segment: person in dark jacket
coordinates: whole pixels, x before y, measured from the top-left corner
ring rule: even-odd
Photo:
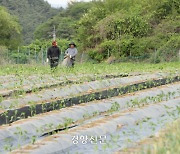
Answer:
[[[72,64],[72,66],[74,66],[75,58],[78,52],[77,47],[76,49],[76,44],[73,42],[72,42],[69,44],[69,48],[65,51],[67,52],[65,52],[66,56],[69,56],[71,60]]]
[[[59,48],[58,46],[57,48],[57,43],[58,42],[54,41],[52,42],[52,46],[48,49],[47,54],[47,62],[50,61],[50,67],[52,68],[56,68],[57,67],[59,63],[59,59],[61,52]]]

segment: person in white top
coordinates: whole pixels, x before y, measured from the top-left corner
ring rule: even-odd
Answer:
[[[67,57],[68,56],[69,56],[72,62],[72,66],[74,66],[75,58],[78,53],[78,51],[76,47],[76,44],[73,42],[72,41],[69,45],[69,47],[66,51],[65,53]]]

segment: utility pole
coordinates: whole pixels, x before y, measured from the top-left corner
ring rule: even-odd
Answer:
[[[54,24],[53,36],[53,41],[57,40],[56,39],[56,29]]]

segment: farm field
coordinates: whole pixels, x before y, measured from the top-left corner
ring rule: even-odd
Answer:
[[[180,0],[54,0],[0,0],[0,127],[0,154],[180,154],[180,15]]]
[[[141,141],[134,147],[126,149],[116,152],[117,154],[120,153],[132,153],[136,154],[141,153],[158,153],[156,154],[166,153],[166,151],[169,151],[171,153],[179,153],[179,144],[180,132],[179,134],[180,128],[180,120],[178,119],[164,127],[164,128],[153,136],[152,136]]]
[[[46,66],[20,65],[9,65],[5,67],[1,66],[0,74],[1,78],[0,83],[0,153],[45,153],[103,153],[124,153],[132,148],[137,147],[139,143],[152,137],[163,130],[167,124],[170,124],[180,119],[180,63],[176,62],[172,63],[153,64],[133,63],[126,63],[107,65],[109,64],[93,64],[87,63],[82,65],[78,64],[73,68],[69,69],[60,67],[56,70],[52,71]],[[139,149],[137,153],[143,153]],[[178,152],[178,148],[177,150],[173,152]]]

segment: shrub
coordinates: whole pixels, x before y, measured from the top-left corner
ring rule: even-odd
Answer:
[[[179,54],[180,46],[180,37],[179,35],[175,35],[171,37],[164,45],[165,46],[162,46],[159,50],[161,51],[161,55],[159,56],[164,57],[162,58],[166,61],[176,60],[175,59],[179,58],[180,55],[177,54]]]
[[[100,47],[100,50],[103,54],[105,58],[112,56],[110,55],[115,55],[115,53],[116,53],[118,49],[117,50],[117,45],[118,45],[116,41],[114,40],[105,40],[105,41],[101,43],[99,49]]]
[[[119,52],[119,56],[126,56],[124,57],[128,56],[131,56],[131,51],[134,45],[134,40],[133,36],[129,35],[124,35],[119,42],[120,48]]]
[[[135,14],[129,15],[130,14],[115,13],[117,14],[110,15],[105,18],[99,22],[96,26],[96,31],[98,31],[101,35],[102,38],[109,39],[116,39],[125,34],[126,35],[131,35],[137,37],[139,37],[146,36],[150,30],[151,29],[149,24],[148,21],[147,21],[140,16]]]
[[[99,49],[91,49],[93,50],[89,50],[88,53],[90,57],[91,58],[98,61],[99,62],[103,61],[104,57],[105,58],[103,54],[99,54],[101,53],[97,50]]]

